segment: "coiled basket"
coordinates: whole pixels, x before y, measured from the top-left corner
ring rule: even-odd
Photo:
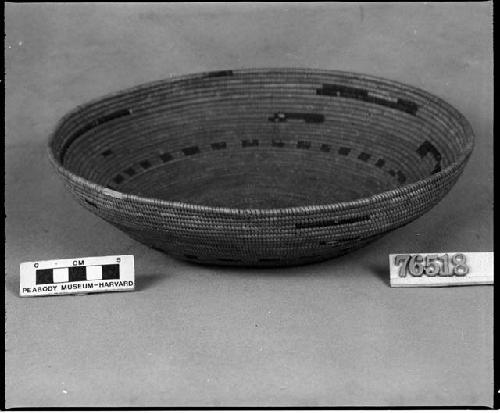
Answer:
[[[143,85],[99,99],[77,108],[60,121],[50,139],[49,157],[68,188],[84,207],[143,243],[177,257],[197,262],[226,265],[271,266],[295,265],[328,259],[358,248],[422,215],[443,198],[461,174],[473,148],[473,133],[467,120],[446,102],[424,91],[392,81],[355,73],[300,69],[256,69],[252,70],[226,70],[176,77]]]

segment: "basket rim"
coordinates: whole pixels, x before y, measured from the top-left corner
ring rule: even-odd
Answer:
[[[308,212],[320,212],[346,209],[369,205],[384,199],[389,199],[395,196],[399,196],[403,193],[409,193],[421,187],[439,180],[464,163],[473,152],[475,136],[472,127],[463,114],[445,100],[418,87],[382,77],[370,75],[358,72],[300,67],[278,67],[222,69],[176,75],[161,79],[143,83],[100,96],[78,105],[64,115],[56,124],[49,136],[47,150],[49,159],[58,172],[70,180],[102,195],[129,202],[153,205],[160,207],[207,213],[223,213],[233,215],[253,215],[266,216],[284,215]],[[333,75],[348,76],[352,79],[357,79],[377,82],[399,87],[440,104],[454,116],[464,130],[468,143],[462,150],[456,161],[447,166],[439,172],[417,181],[402,185],[396,188],[353,200],[349,201],[342,201],[326,204],[316,204],[276,208],[235,208],[204,205],[179,201],[170,201],[157,198],[140,196],[111,189],[76,174],[64,167],[53,151],[53,143],[59,130],[68,120],[81,111],[103,100],[123,95],[146,88],[171,82],[194,79],[200,79],[208,74],[221,70],[230,70],[235,73],[244,74],[277,72],[328,74]]]

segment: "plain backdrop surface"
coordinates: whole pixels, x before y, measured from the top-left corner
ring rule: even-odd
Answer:
[[[492,286],[396,289],[389,288],[388,254],[401,252],[492,251],[493,162],[492,2],[474,4],[456,3],[370,4],[366,3],[170,4],[6,4],[6,333],[6,407],[277,406],[344,406],[491,405],[493,396]],[[143,246],[80,207],[65,190],[49,164],[46,153],[47,137],[60,117],[77,105],[109,92],[174,75],[207,70],[278,66],[348,70],[386,77],[425,89],[447,100],[468,118],[476,134],[476,148],[462,177],[445,199],[425,216],[357,252],[321,264],[274,270],[262,270],[204,267],[182,262]],[[19,298],[19,262],[113,254],[135,254],[137,288],[136,292],[36,298]]]

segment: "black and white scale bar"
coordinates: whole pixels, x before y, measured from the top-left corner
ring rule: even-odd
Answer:
[[[95,266],[77,266],[61,268],[36,270],[36,284],[49,284],[67,282],[87,281],[96,280],[111,280],[120,279],[120,264],[107,264],[109,265]]]
[[[72,294],[84,294],[96,292],[117,291],[129,291],[135,288],[134,255],[116,255],[114,256],[106,256],[63,259],[44,261],[25,262],[20,264],[20,293],[21,297]]]

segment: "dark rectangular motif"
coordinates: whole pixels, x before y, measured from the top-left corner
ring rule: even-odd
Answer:
[[[377,96],[370,94],[368,90],[360,88],[334,84],[323,84],[324,87],[316,89],[316,95],[330,96],[354,99],[392,108],[409,114],[415,116],[419,108],[418,104],[412,101],[402,98],[397,98],[394,100]]]

